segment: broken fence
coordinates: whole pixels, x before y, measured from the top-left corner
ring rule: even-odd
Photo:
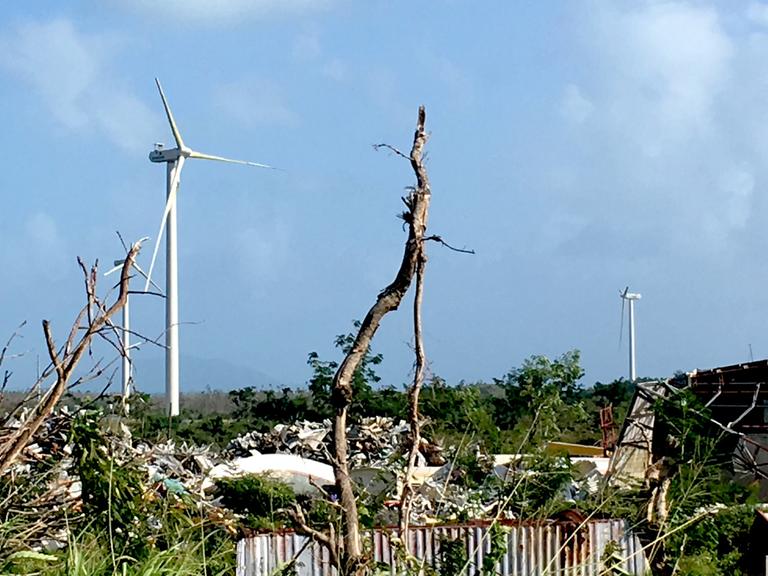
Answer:
[[[626,520],[594,520],[580,526],[566,522],[519,523],[504,521],[503,526],[506,537],[506,552],[494,569],[497,574],[504,576],[597,576],[606,572],[631,574],[641,576],[649,571],[640,540],[630,530]],[[290,562],[296,562],[290,573],[299,576],[335,576],[336,572],[329,562],[327,551],[308,537],[289,531],[257,535],[240,541],[237,548],[237,576],[270,576]],[[464,575],[473,576],[481,574],[484,559],[491,549],[489,529],[490,521],[482,524],[417,527],[410,528],[408,547],[410,555],[439,570],[441,544],[446,541],[463,541],[468,561]],[[398,532],[394,529],[382,528],[367,532],[372,560],[395,575],[402,562],[392,543]]]

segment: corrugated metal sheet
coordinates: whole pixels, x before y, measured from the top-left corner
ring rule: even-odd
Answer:
[[[579,530],[574,523],[554,522],[528,523],[520,524],[505,522],[503,528],[506,538],[507,552],[496,566],[496,573],[503,576],[597,576],[605,571],[606,546],[611,543],[611,547],[622,560],[619,568],[628,573],[642,576],[649,570],[639,539],[629,531],[626,521],[619,520],[595,520],[582,525]],[[326,549],[306,537],[292,532],[282,532],[259,535],[239,541],[237,549],[237,576],[269,576],[289,562],[294,562],[297,576],[335,576],[336,572],[330,564]],[[440,548],[444,540],[463,541],[468,559],[466,574],[470,576],[479,575],[485,555],[490,552],[489,523],[484,524],[416,527],[411,528],[408,546],[411,555],[429,565],[439,569]],[[393,529],[376,529],[365,534],[370,553],[375,562],[389,567],[392,575],[398,574],[398,560],[392,541],[398,532]]]

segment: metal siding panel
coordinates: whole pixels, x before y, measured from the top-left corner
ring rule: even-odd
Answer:
[[[628,573],[643,576],[647,571],[647,563],[639,539],[629,528],[627,522],[619,520],[599,520],[588,522],[578,534],[558,523],[516,524],[512,523],[505,525],[507,552],[495,568],[503,576],[598,576],[601,570],[601,559],[607,544],[613,540],[619,544],[624,561],[623,566]],[[298,576],[336,576],[335,570],[330,564],[328,551],[316,542],[309,543],[308,537],[291,532],[258,535],[238,542],[236,576],[270,576],[278,568],[296,558]],[[426,565],[439,567],[440,546],[443,539],[464,540],[468,561],[467,576],[480,574],[483,560],[491,549],[489,524],[468,526],[414,527],[406,544],[408,550]],[[397,534],[394,529],[378,529],[367,534],[374,561],[390,566],[390,572],[394,576],[398,567],[390,539]]]
[[[543,535],[543,528],[542,524],[538,524],[534,529],[535,536],[537,543],[536,550],[537,548],[537,575],[543,575],[545,568],[544,548]]]

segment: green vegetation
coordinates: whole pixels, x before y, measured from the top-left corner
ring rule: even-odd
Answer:
[[[110,553],[108,533],[85,530],[69,543],[66,551],[59,553],[15,552],[0,562],[0,573],[5,574],[52,576],[111,576],[117,574],[132,576],[207,576],[232,574],[235,560],[234,546],[224,539],[216,542],[195,539],[189,535],[179,537],[172,546],[157,549],[139,558],[124,556],[116,557]]]
[[[291,488],[284,483],[260,475],[247,475],[242,477],[221,479],[217,483],[217,488],[223,505],[234,512],[243,515],[242,525],[249,529],[260,531],[283,528],[291,524],[285,511],[296,502],[296,496]]]
[[[201,504],[200,498],[182,490],[172,490],[173,483],[149,482],[146,468],[121,438],[105,431],[103,413],[95,410],[78,411],[72,419],[61,418],[58,427],[69,427],[64,438],[56,427],[43,449],[47,457],[32,463],[30,473],[4,475],[0,503],[0,574],[81,575],[144,574],[189,574],[206,575],[231,573],[235,560],[232,520],[220,511]],[[67,482],[61,482],[62,460],[71,460],[70,474],[76,474],[81,486],[81,497],[72,499],[66,495]],[[31,550],[30,546],[46,542],[51,552]],[[72,451],[63,450],[64,439]]]

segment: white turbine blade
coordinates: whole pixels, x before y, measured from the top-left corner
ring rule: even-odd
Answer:
[[[122,269],[123,265],[121,264],[114,267],[108,271],[104,273],[104,276],[107,276],[117,271]]]
[[[625,299],[626,289],[623,295],[622,293],[621,300],[621,310],[620,329],[618,347],[621,348],[622,341],[623,337],[623,325],[624,317]],[[628,291],[628,286],[627,289]]]
[[[171,183],[170,190],[161,221],[154,248],[147,276],[147,281],[145,285],[144,291],[147,292],[152,282],[151,278],[159,248],[170,211],[175,204],[180,177],[181,170],[183,166],[184,158],[182,155],[177,161],[177,166],[173,173],[173,178]]]
[[[162,89],[159,79],[155,79],[158,88],[173,135],[179,150],[184,150],[184,144],[171,111],[170,107]]]
[[[145,273],[141,267],[136,263],[134,263],[133,266],[139,273],[142,276],[150,281],[151,285],[155,288],[160,292],[162,292],[162,288],[159,287],[155,282],[151,280],[147,273]]]
[[[192,158],[210,160],[251,166],[269,169],[275,169],[274,167],[265,164],[248,161],[238,160],[212,155],[202,153],[194,151],[190,151],[188,157]]]

